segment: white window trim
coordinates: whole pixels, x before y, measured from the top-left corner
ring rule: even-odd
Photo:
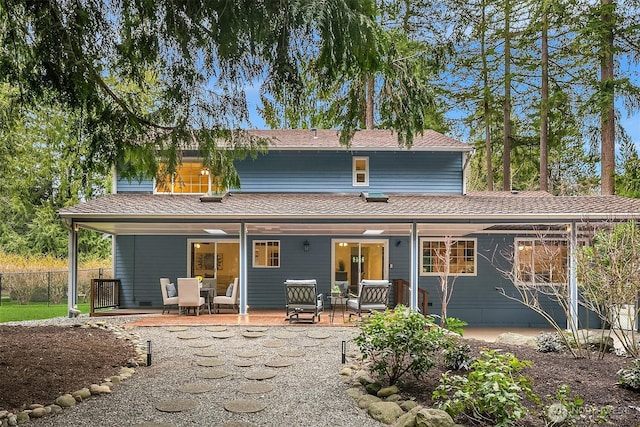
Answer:
[[[535,247],[536,242],[551,241],[561,241],[566,243],[568,252],[570,249],[570,244],[568,239],[564,238],[545,238],[535,237],[531,238],[521,237],[514,238],[514,255],[513,259],[514,267],[514,283],[518,286],[524,286],[528,287],[539,286],[567,286],[570,274],[569,270],[570,256],[567,252],[567,262],[565,266],[567,279],[567,282],[536,282],[534,277],[534,281],[525,281],[520,279],[519,271],[518,264],[519,266],[518,247],[521,242],[533,242]],[[584,243],[585,239],[580,242]]]
[[[478,268],[477,264],[478,258],[478,247],[477,238],[451,238],[452,242],[474,241],[473,269],[473,273],[449,273],[448,276],[465,277],[474,277],[478,275]],[[444,274],[440,272],[424,272],[424,267],[423,250],[424,242],[443,242],[447,240],[446,238],[441,238],[423,237],[420,238],[419,251],[420,264],[419,268],[420,276],[433,276],[438,277]]]
[[[275,269],[280,268],[282,263],[281,250],[281,244],[280,240],[274,240],[268,239],[270,240],[253,240],[252,245],[252,257],[251,255],[252,263],[252,268],[262,268]],[[273,266],[267,265],[266,260],[264,265],[256,265],[255,261],[256,243],[266,243],[264,244],[270,243],[277,242],[278,252],[278,266]],[[269,245],[264,245],[267,246]]]
[[[157,191],[157,180],[155,176],[153,178],[153,195],[172,195],[176,194],[175,191],[176,182],[175,181],[176,177],[174,173],[171,177],[170,187],[169,191]],[[182,158],[182,162],[187,163],[200,163],[203,168],[203,162],[201,158],[193,157]],[[211,174],[207,175],[208,179],[208,191],[211,191],[212,183],[212,179]],[[191,195],[199,195],[203,194],[202,192],[188,193],[184,192],[178,194]]]
[[[357,243],[360,248],[362,244],[380,244],[384,246],[384,253],[383,266],[384,270],[383,273],[384,277],[383,280],[388,280],[389,274],[389,239],[356,239],[332,238],[331,241],[331,258],[330,277],[332,278],[331,283],[334,283],[333,276],[334,278],[335,254],[335,245],[340,242],[344,242],[346,243],[353,244]],[[358,256],[361,256],[360,251]]]
[[[186,247],[187,254],[186,277],[191,277],[192,253],[191,248],[194,243],[214,243],[214,253],[217,254],[217,245],[220,243],[239,243],[239,239],[202,239],[188,238],[187,241],[187,249]],[[217,278],[217,268],[214,268],[214,278]]]
[[[352,162],[352,185],[355,187],[369,187],[369,156],[354,156]],[[365,160],[366,167],[364,171],[356,171],[356,164],[358,160]],[[357,181],[357,174],[365,174],[365,181],[361,183]]]

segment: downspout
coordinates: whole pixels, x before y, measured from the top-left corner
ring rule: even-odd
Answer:
[[[578,290],[577,267],[577,235],[576,224],[575,221],[569,224],[569,300],[570,310],[569,317],[567,320],[567,329],[574,331],[578,329]]]
[[[419,259],[418,240],[417,225],[415,221],[411,225],[410,245],[411,249],[410,260],[411,258],[410,269],[410,307],[413,311],[418,309],[418,279]]]
[[[239,259],[240,265],[240,276],[239,280],[240,292],[239,315],[247,315],[247,302],[248,304],[247,293],[247,232],[245,223],[241,221],[239,234],[240,240],[240,246],[239,244],[240,255]]]

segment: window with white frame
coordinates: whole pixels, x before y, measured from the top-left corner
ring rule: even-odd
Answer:
[[[473,239],[423,238],[421,241],[421,275],[426,276],[437,276],[443,274],[447,268],[450,275],[463,276],[473,276],[477,275],[477,258],[476,254],[477,240]]]
[[[557,239],[515,239],[515,267],[516,281],[521,284],[534,285],[568,284],[568,244],[567,240]]]
[[[369,157],[353,157],[353,186],[369,186]]]
[[[280,242],[276,240],[274,241],[267,241],[257,240],[253,242],[253,268],[280,268]]]

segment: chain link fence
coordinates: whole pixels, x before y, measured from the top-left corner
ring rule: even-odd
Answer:
[[[59,304],[66,301],[68,288],[68,270],[53,270],[51,271],[17,272],[10,272],[0,273],[0,296],[8,296],[11,300],[23,305],[33,302],[46,302],[50,304]],[[78,269],[78,303],[89,302],[91,283],[93,278],[108,279],[113,278],[112,268]],[[0,306],[3,298],[0,297]]]

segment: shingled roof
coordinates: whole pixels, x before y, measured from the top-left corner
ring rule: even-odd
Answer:
[[[65,218],[84,219],[121,219],[152,220],[156,219],[245,220],[266,220],[279,219],[294,220],[317,219],[340,220],[415,220],[419,221],[438,220],[567,220],[640,218],[640,199],[633,199],[617,196],[553,196],[543,193],[510,194],[476,193],[468,195],[422,195],[390,194],[387,203],[370,203],[356,194],[262,193],[236,193],[228,195],[221,202],[203,203],[198,195],[162,195],[123,193],[108,195],[60,210],[60,215]]]
[[[264,138],[271,138],[273,142],[269,145],[270,150],[294,150],[303,149],[328,150],[345,149],[339,143],[339,130],[250,130],[250,134]],[[373,150],[388,151],[404,150],[409,149],[398,144],[398,134],[388,130],[358,130],[351,141],[350,150]],[[471,151],[473,147],[432,130],[427,130],[421,135],[415,135],[411,149],[417,151]]]

